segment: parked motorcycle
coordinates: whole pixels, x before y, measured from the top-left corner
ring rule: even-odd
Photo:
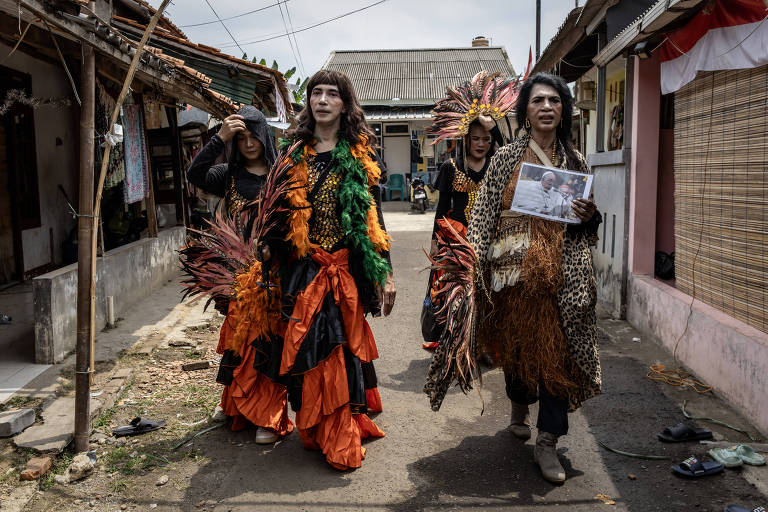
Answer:
[[[429,207],[429,200],[426,191],[424,181],[420,178],[414,178],[411,183],[412,193],[411,208],[414,209],[420,213],[424,213]]]

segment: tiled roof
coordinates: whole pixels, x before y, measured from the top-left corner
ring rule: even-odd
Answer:
[[[195,49],[204,53],[218,57],[248,68],[273,76],[279,87],[285,105],[289,109],[293,99],[286,86],[285,78],[282,73],[267,66],[241,59],[225,53],[218,49],[204,44],[197,44],[184,37],[180,37],[161,27],[156,26],[153,32],[153,36],[159,36],[190,48]],[[142,31],[146,30],[146,25],[131,19],[119,16],[113,15],[111,20],[131,26]]]
[[[498,72],[505,76],[516,74],[503,47],[475,47],[471,48],[415,49],[398,50],[394,49],[351,51],[333,51],[323,68],[344,72],[350,77],[362,104],[391,104],[394,98],[399,98],[398,104],[430,105],[444,96],[446,86],[455,86],[471,78],[480,71]]]
[[[171,32],[175,35],[179,37],[187,38],[183,31],[179,28],[168,18],[164,15],[161,15],[161,18],[158,24],[160,26]],[[148,9],[150,14],[153,15],[156,13],[156,9],[144,0],[126,0],[129,1],[134,1],[144,7]]]

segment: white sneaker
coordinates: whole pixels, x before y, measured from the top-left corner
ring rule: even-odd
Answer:
[[[280,438],[274,431],[262,427],[258,427],[254,441],[257,444],[271,444],[276,442]]]
[[[215,408],[213,415],[212,413],[211,420],[214,422],[222,422],[227,420],[227,417],[222,408],[220,404],[218,404]]]

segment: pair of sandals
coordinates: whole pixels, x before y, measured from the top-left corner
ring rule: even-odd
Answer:
[[[714,448],[709,451],[710,456],[715,460],[723,465],[727,468],[739,467],[743,464],[758,466],[766,465],[766,459],[755,451],[751,446],[742,444],[731,448]]]
[[[688,477],[696,478],[720,473],[727,467],[736,467],[743,464],[764,465],[767,460],[747,445],[739,445],[732,449],[716,448],[709,451],[710,456],[717,462],[701,461],[692,456],[671,468],[676,473]],[[677,426],[665,428],[657,437],[660,441],[672,443],[712,439],[712,432],[706,429],[692,427],[680,422]]]

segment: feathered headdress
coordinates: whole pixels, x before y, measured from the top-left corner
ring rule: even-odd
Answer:
[[[446,92],[446,97],[437,102],[432,111],[434,118],[432,126],[426,131],[437,136],[432,145],[445,139],[462,137],[468,133],[470,124],[481,115],[487,115],[495,119],[500,119],[513,109],[517,101],[521,80],[516,77],[501,78],[501,73],[490,74],[484,70],[476,74],[472,79],[455,88],[447,87]],[[530,61],[528,67],[522,81],[527,79],[530,69]]]

